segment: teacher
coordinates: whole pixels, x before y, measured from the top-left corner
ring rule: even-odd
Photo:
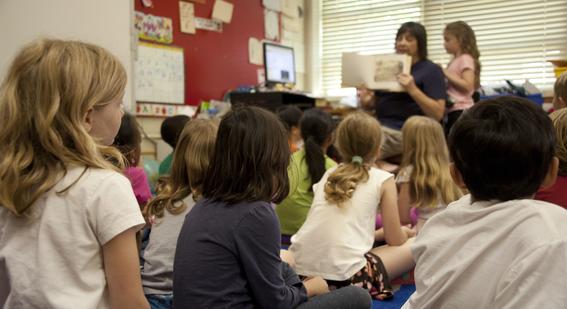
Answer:
[[[443,119],[445,111],[446,88],[444,74],[440,67],[427,59],[427,42],[426,31],[423,25],[413,22],[406,22],[397,30],[395,46],[396,53],[406,54],[412,57],[411,74],[398,74],[398,82],[407,92],[388,92],[376,91],[374,100],[376,116],[382,126],[384,140],[382,145],[380,158],[384,160],[393,159],[397,162],[402,152],[402,139],[401,128],[408,118],[415,115],[424,115],[439,121]]]

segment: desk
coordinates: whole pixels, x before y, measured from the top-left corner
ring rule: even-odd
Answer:
[[[244,93],[234,92],[229,95],[231,103],[234,106],[239,104],[259,106],[268,109],[272,111],[276,111],[278,107],[285,105],[294,105],[303,110],[315,107],[315,99],[302,94],[287,92],[266,92]]]

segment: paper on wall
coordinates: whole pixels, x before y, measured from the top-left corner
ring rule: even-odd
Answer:
[[[212,19],[215,20],[219,20],[226,23],[230,23],[232,18],[233,8],[233,4],[226,1],[220,0],[216,0],[214,6],[213,5]]]
[[[283,15],[282,16],[282,29],[294,32],[299,32],[300,30],[299,20],[296,18],[291,18],[287,16]]]
[[[263,65],[263,57],[262,42],[256,38],[250,37],[249,39],[248,50],[249,56],[249,60],[250,64]]]
[[[282,9],[282,7],[281,0],[262,0],[263,6],[267,9],[274,11],[280,12]]]
[[[198,29],[207,30],[211,31],[222,32],[222,23],[223,22],[210,19],[195,17],[195,28]]]
[[[282,9],[282,13],[290,17],[295,18],[299,17],[298,14],[298,5],[297,0],[282,0],[281,3]]]
[[[180,21],[181,33],[187,33],[194,34],[196,33],[194,15],[194,4],[183,1],[179,1]]]
[[[279,38],[279,26],[278,13],[274,11],[269,10],[265,9],[267,10],[264,10],[264,16],[265,36],[266,38],[272,40],[278,40]]]

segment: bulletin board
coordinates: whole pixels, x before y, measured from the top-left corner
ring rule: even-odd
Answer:
[[[144,42],[140,42],[138,46],[137,57],[135,64],[136,102],[183,104],[185,103],[184,50],[178,47],[153,44]]]

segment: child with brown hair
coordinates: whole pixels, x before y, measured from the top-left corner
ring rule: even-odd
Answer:
[[[122,118],[121,125],[117,135],[114,140],[113,144],[123,155],[127,163],[124,172],[131,182],[133,190],[139,205],[143,208],[152,196],[147,176],[143,168],[137,166],[139,165],[141,156],[141,145],[142,139],[140,126],[133,115],[125,113]]]
[[[474,102],[472,96],[475,90],[480,87],[480,64],[479,59],[480,55],[477,46],[475,33],[469,25],[462,21],[456,21],[446,25],[444,32],[444,46],[448,54],[453,55],[453,59],[449,63],[447,68],[443,70],[448,82],[447,93],[449,107],[447,111],[447,121],[445,125],[445,130],[447,134],[454,123],[465,109],[471,108]]]

